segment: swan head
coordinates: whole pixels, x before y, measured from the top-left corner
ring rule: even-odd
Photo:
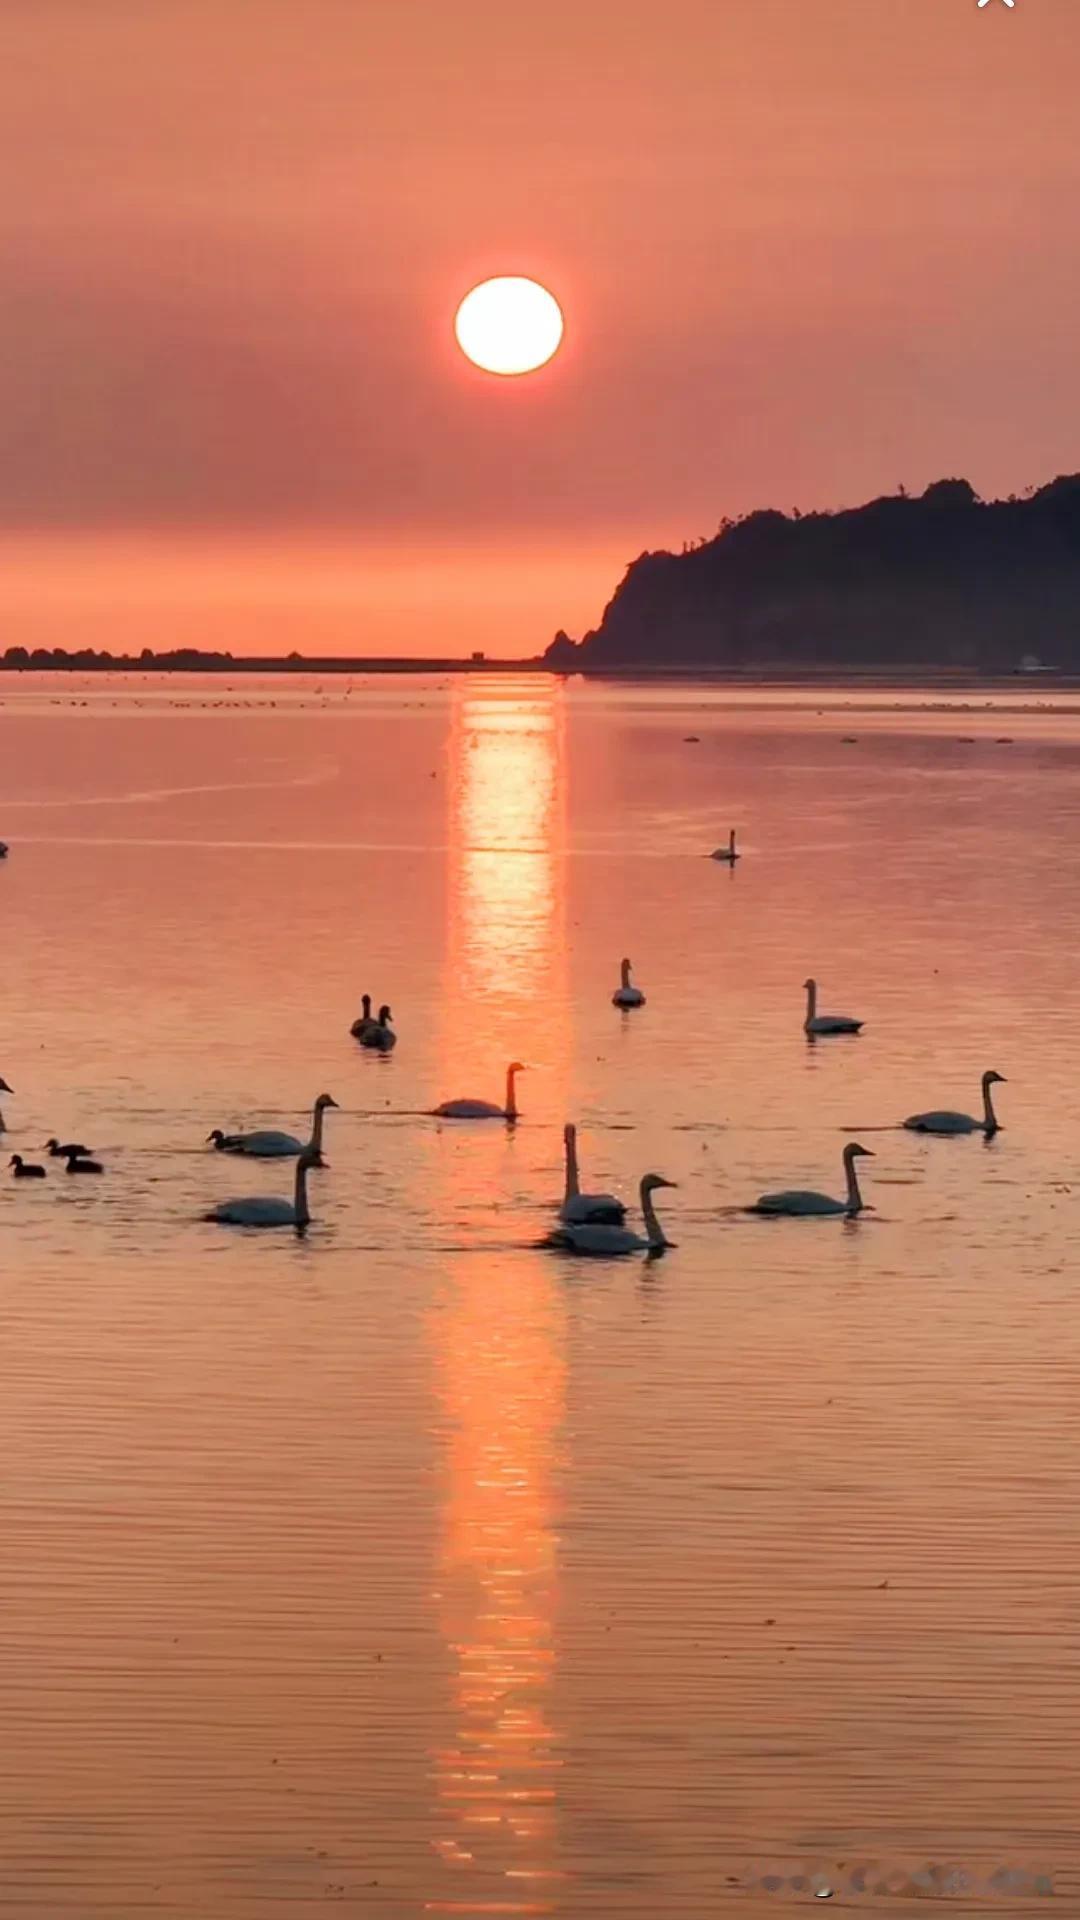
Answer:
[[[384,1005],[379,1008],[378,1020],[380,1024],[385,1024],[392,1020],[393,1017],[389,1006]]]
[[[810,991],[815,989],[817,985],[816,979],[808,978],[802,983],[804,990]]]
[[[519,1061],[512,1061],[508,1068],[508,1075],[513,1076],[522,1071],[527,1071],[526,1064]]]
[[[8,1163],[10,1167],[20,1167],[23,1163],[22,1156],[16,1153],[12,1155]]]
[[[849,1160],[858,1157],[876,1157],[873,1151],[858,1143],[850,1143],[845,1147],[844,1156]]]
[[[337,1108],[338,1104],[334,1098],[327,1093],[322,1093],[318,1097],[315,1103],[316,1110],[324,1110],[327,1108]]]
[[[988,1087],[993,1084],[1007,1084],[1005,1076],[994,1070],[985,1072],[982,1078],[982,1083],[984,1087]]]
[[[45,1143],[45,1149],[49,1151],[59,1148],[59,1140],[54,1136],[48,1139]]]
[[[576,1139],[576,1125],[572,1123],[565,1123],[563,1132],[564,1143],[568,1146],[572,1146]]]
[[[362,997],[361,1003],[363,1016],[366,1018],[370,1017],[370,1012],[372,1001],[371,995],[365,993]]]
[[[223,1132],[220,1128],[215,1128],[207,1135],[207,1143],[213,1143],[220,1150],[224,1147],[225,1136]],[[48,1145],[58,1144],[60,1143],[50,1141]]]
[[[0,1077],[0,1092],[11,1094],[15,1091],[9,1086],[6,1080]]]
[[[656,1173],[647,1173],[641,1183],[641,1191],[647,1194],[659,1189],[676,1188],[678,1184]]]

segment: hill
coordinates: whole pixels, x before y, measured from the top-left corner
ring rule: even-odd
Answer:
[[[763,510],[723,524],[716,538],[676,553],[646,552],[631,564],[598,625],[576,645],[560,632],[543,660],[559,671],[662,671],[677,668],[758,671],[937,667],[992,672],[1014,671],[1026,657],[1071,671],[1080,671],[1080,475],[1064,476],[1024,497],[984,503],[964,479],[941,479],[916,499],[901,492],[850,510],[802,515]]]

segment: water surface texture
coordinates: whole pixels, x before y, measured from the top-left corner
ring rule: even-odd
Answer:
[[[1080,1165],[1080,700],[920,696],[581,687],[539,677],[365,682],[59,679],[0,681],[0,896],[4,1145],[35,1158],[49,1133],[84,1139],[108,1162],[102,1181],[0,1182],[0,1908],[17,1915],[307,1920],[333,1904],[368,1915],[739,1916],[809,1903],[821,1874],[840,1910],[925,1913],[918,1875],[951,1868],[950,1912],[1025,1914],[1080,1900],[1080,1320],[1075,1307]],[[676,1248],[659,1262],[588,1263],[538,1248],[561,1190],[561,1127],[576,1118],[586,1185],[634,1193],[647,1169],[680,1183],[659,1199]],[[230,1193],[290,1191],[292,1167],[231,1161],[203,1145],[211,1125],[304,1127],[321,1090],[335,1094],[309,1235],[230,1233],[197,1217]],[[847,1137],[872,1147],[862,1220],[761,1222],[736,1211],[769,1186],[841,1186]],[[895,1128],[915,1108],[978,1105],[981,1072],[1003,1072],[998,1139],[920,1140]],[[521,1125],[443,1126],[424,1112],[450,1095],[500,1096],[509,1059],[523,1060]],[[363,990],[391,1003],[401,1039],[391,1058],[362,1053],[347,1033]],[[805,975],[820,979],[822,1007],[863,1016],[861,1037],[809,1046],[801,1030]],[[649,1002],[627,1017],[609,1004],[625,954]],[[704,858],[735,823],[746,855],[733,873]]]

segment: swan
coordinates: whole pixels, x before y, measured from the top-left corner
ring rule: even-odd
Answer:
[[[733,865],[742,857],[736,847],[736,830],[732,827],[729,834],[729,843],[727,847],[716,848],[710,857],[716,861]]]
[[[654,1173],[645,1174],[640,1184],[640,1201],[647,1237],[643,1238],[630,1227],[598,1221],[571,1222],[559,1227],[552,1243],[575,1253],[597,1256],[616,1256],[639,1252],[659,1253],[672,1244],[667,1240],[652,1203],[652,1193],[659,1189],[676,1187],[676,1183]]]
[[[372,1000],[370,994],[363,994],[362,999],[362,1012],[352,1024],[350,1028],[351,1035],[360,1040],[366,1031],[372,1024],[371,1008]]]
[[[981,1120],[965,1114],[948,1110],[933,1110],[911,1116],[902,1123],[905,1129],[925,1133],[943,1135],[957,1135],[982,1132],[990,1139],[999,1129],[999,1123],[994,1112],[990,1089],[995,1084],[1006,1084],[1005,1077],[993,1070],[983,1073],[982,1080],[984,1115]]]
[[[91,1155],[92,1150],[80,1143],[73,1143],[61,1144],[54,1136],[44,1144],[51,1158],[66,1158],[71,1156],[86,1157]]]
[[[522,1062],[515,1061],[508,1066],[506,1081],[506,1102],[503,1108],[490,1102],[472,1099],[456,1099],[445,1102],[432,1111],[434,1117],[457,1119],[501,1119],[513,1123],[518,1117],[515,1093],[515,1081],[518,1073],[527,1070]]]
[[[844,1148],[843,1161],[847,1183],[847,1197],[842,1201],[814,1191],[790,1190],[763,1195],[748,1211],[757,1214],[778,1216],[785,1215],[819,1216],[856,1215],[864,1209],[854,1163],[857,1157],[875,1157],[871,1151],[856,1143],[850,1143]]]
[[[46,1169],[39,1165],[26,1163],[17,1152],[10,1158],[9,1165],[13,1170],[15,1178],[46,1178]]]
[[[105,1171],[101,1162],[71,1153],[68,1157],[66,1170],[69,1175],[90,1174],[100,1175]]]
[[[305,1143],[290,1134],[274,1130],[261,1130],[250,1133],[226,1134],[215,1128],[208,1137],[220,1151],[253,1157],[286,1158],[308,1151],[313,1152],[318,1160],[321,1155],[324,1111],[328,1108],[335,1108],[339,1105],[329,1094],[323,1093],[315,1101],[313,1111],[313,1130],[309,1142]]]
[[[804,1025],[804,1032],[811,1037],[844,1034],[854,1034],[860,1031],[864,1023],[849,1016],[817,1013],[817,982],[811,978],[803,982],[807,995],[807,1010]]]
[[[631,961],[625,958],[621,962],[621,986],[612,994],[612,1004],[621,1008],[634,1008],[643,1006],[647,999],[641,990],[630,983]]]
[[[380,1007],[378,1019],[369,1022],[366,1028],[360,1035],[360,1042],[363,1047],[385,1053],[391,1051],[397,1042],[397,1037],[389,1025],[392,1016],[389,1006]]]
[[[307,1192],[307,1174],[310,1167],[319,1164],[319,1154],[310,1147],[301,1152],[297,1161],[293,1201],[289,1201],[276,1196],[256,1196],[226,1200],[201,1217],[208,1222],[264,1228],[293,1226],[301,1232],[310,1222]]]
[[[611,1194],[597,1193],[581,1194],[580,1189],[576,1145],[576,1126],[568,1123],[564,1128],[565,1168],[565,1193],[559,1212],[559,1220],[567,1225],[601,1224],[607,1226],[621,1226],[625,1223],[626,1209],[624,1204]]]

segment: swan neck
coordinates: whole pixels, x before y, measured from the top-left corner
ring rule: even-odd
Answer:
[[[984,1124],[986,1133],[995,1133],[998,1129],[998,1125],[992,1102],[992,1089],[990,1083],[984,1081],[983,1088],[984,1114]]]
[[[512,1068],[507,1071],[506,1088],[506,1098],[505,1111],[507,1119],[516,1119],[517,1113],[515,1091],[515,1081],[516,1075]]]
[[[307,1166],[302,1158],[297,1165],[294,1195],[294,1208],[297,1226],[308,1226],[310,1219],[307,1195]]]
[[[816,1015],[816,1009],[817,995],[816,982],[812,981],[807,984],[807,1020],[812,1021]]]
[[[621,984],[624,989],[630,986],[631,967],[628,960],[623,960],[621,964]]]
[[[849,1151],[845,1151],[844,1160],[847,1179],[848,1211],[857,1212],[862,1210],[863,1204],[856,1168],[855,1159]]]
[[[564,1201],[569,1201],[580,1196],[579,1173],[576,1149],[576,1136],[572,1133],[565,1137],[565,1188]]]
[[[641,1206],[647,1237],[650,1247],[656,1249],[666,1247],[667,1242],[653,1203],[652,1191],[643,1184],[640,1192]]]
[[[325,1109],[316,1102],[313,1111],[313,1124],[310,1144],[312,1151],[321,1152],[322,1144],[323,1120]]]

